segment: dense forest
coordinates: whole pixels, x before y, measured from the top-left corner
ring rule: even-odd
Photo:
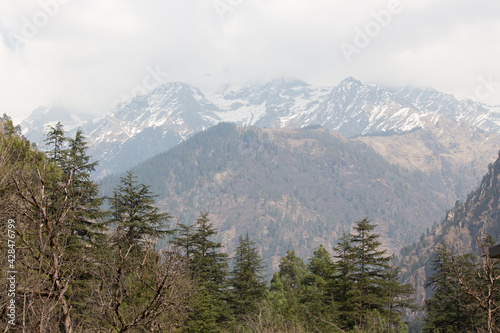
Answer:
[[[248,233],[240,234],[233,253],[226,253],[217,237],[218,232],[208,212],[200,212],[191,223],[172,223],[172,216],[156,207],[157,194],[131,171],[122,176],[106,197],[101,197],[98,186],[91,177],[96,165],[87,154],[87,143],[81,131],[77,131],[74,137],[67,137],[61,124],[53,126],[47,135],[47,152],[40,152],[25,140],[9,118],[5,116],[0,122],[0,210],[2,254],[0,264],[5,277],[1,282],[3,292],[0,299],[1,327],[2,331],[51,332],[406,332],[419,328],[404,321],[415,307],[412,285],[400,283],[400,270],[384,249],[375,224],[367,218],[354,222],[351,230],[344,232],[337,243],[317,246],[306,262],[291,248],[279,259],[279,267],[272,277],[265,274],[266,267],[255,241]],[[435,292],[425,305],[426,315],[421,326],[425,332],[496,331],[498,262],[488,257],[487,247],[494,243],[489,237],[480,242],[483,256],[455,255],[443,245],[433,261],[433,274],[428,282]]]
[[[191,137],[166,152],[157,155],[131,169],[141,182],[150,186],[152,191],[160,194],[157,203],[159,207],[177,217],[181,223],[191,224],[201,210],[209,212],[219,231],[219,239],[228,250],[238,245],[238,236],[247,232],[258,244],[270,274],[278,268],[280,258],[293,249],[303,258],[310,257],[319,244],[335,244],[345,232],[350,232],[353,222],[368,216],[376,223],[386,249],[394,254],[402,247],[415,241],[427,228],[442,218],[442,214],[462,193],[459,173],[447,172],[447,176],[437,172],[428,173],[407,170],[389,163],[366,144],[353,140],[348,140],[331,130],[319,127],[299,129],[260,129],[253,127],[238,128],[235,124],[221,123]],[[100,179],[102,193],[108,196],[119,182],[119,175]]]

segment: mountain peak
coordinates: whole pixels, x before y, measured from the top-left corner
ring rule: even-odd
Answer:
[[[21,127],[24,135],[32,142],[40,145],[42,141],[48,126],[54,126],[57,122],[61,122],[64,126],[65,130],[70,131],[80,127],[83,127],[86,122],[92,119],[92,115],[72,110],[60,105],[53,104],[38,107],[34,109],[28,118],[21,122]]]
[[[259,84],[249,85],[237,90],[226,89],[206,95],[196,87],[180,81],[166,82],[146,94],[138,96],[115,107],[111,113],[84,126],[94,137],[89,140],[93,148],[103,144],[107,147],[97,149],[95,156],[101,156],[102,165],[107,164],[117,152],[122,155],[135,149],[133,141],[140,142],[142,156],[149,157],[152,153],[175,145],[191,134],[223,121],[266,128],[281,127],[302,127],[310,125],[318,125],[338,131],[342,136],[353,137],[383,133],[402,133],[421,127],[437,125],[427,114],[444,116],[465,124],[471,124],[482,129],[500,133],[500,114],[482,104],[458,103],[452,98],[429,89],[424,94],[422,90],[392,91],[378,85],[366,84],[348,76],[335,87],[312,86],[303,81],[292,78],[281,77]],[[74,119],[66,119],[70,112],[57,112],[41,107],[30,118],[30,123],[21,124],[25,128],[40,127],[38,132],[43,133],[43,125],[53,124],[52,120],[60,120],[68,130],[70,123],[78,124]],[[130,157],[121,159],[122,165],[108,169],[114,172],[141,161]],[[155,131],[156,138],[150,142],[151,131]],[[46,115],[50,112],[60,113],[54,117]],[[151,147],[143,149],[146,141]],[[130,149],[124,149],[121,145],[128,145]]]
[[[301,80],[281,77],[282,78],[275,79],[270,81],[266,84],[263,86],[266,88],[281,88],[281,89],[285,88],[289,88],[301,86],[306,86],[310,85]]]
[[[353,86],[351,85],[361,86],[363,85],[360,81],[351,76],[350,76],[341,81],[338,86]]]

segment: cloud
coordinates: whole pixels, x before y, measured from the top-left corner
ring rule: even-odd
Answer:
[[[500,82],[500,21],[497,14],[500,6],[496,1],[445,0],[441,1],[400,1],[401,12],[391,15],[390,22],[371,38],[368,45],[352,56],[352,62],[347,62],[339,46],[342,42],[353,44],[357,31],[364,31],[377,22],[375,16],[388,9],[394,1],[376,1],[288,0],[152,1],[114,0],[106,1],[42,0],[38,2],[21,2],[8,0],[0,4],[0,35],[4,38],[0,48],[0,111],[24,118],[40,104],[59,103],[75,109],[101,114],[109,111],[111,104],[143,81],[148,68],[160,67],[173,80],[180,80],[209,89],[226,82],[241,84],[282,76],[299,78],[313,84],[334,85],[347,76],[353,76],[361,80],[390,85],[412,84],[424,87],[428,86],[464,97],[469,96],[480,82],[478,78],[491,76]],[[25,36],[31,22],[36,29],[26,44],[16,45],[9,36]],[[485,103],[500,103],[500,93],[495,91]],[[223,16],[214,5],[226,4]]]

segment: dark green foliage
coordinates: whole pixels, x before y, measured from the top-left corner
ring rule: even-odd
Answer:
[[[294,250],[288,250],[285,256],[281,258],[279,266],[279,276],[284,286],[284,290],[288,292],[295,293],[300,289],[301,283],[307,272],[306,266],[304,262],[301,258],[297,257]]]
[[[212,239],[217,235],[217,230],[213,227],[213,223],[208,218],[208,213],[203,213],[197,220],[193,227],[194,231],[191,234],[190,240],[191,248],[187,254],[193,276],[201,281],[204,286],[212,292],[221,293],[225,285],[228,267],[228,258],[227,254],[221,252],[223,245],[219,242],[214,242]]]
[[[121,184],[115,189],[112,197],[108,198],[110,205],[110,213],[111,217],[108,222],[116,227],[118,242],[124,241],[128,244],[134,243],[137,244],[150,241],[151,239],[160,238],[172,232],[167,229],[167,222],[171,215],[164,213],[160,213],[158,208],[153,205],[157,196],[152,194],[147,185],[137,183],[136,176],[131,172],[127,172],[126,176],[120,178]]]
[[[95,168],[97,161],[91,162],[91,157],[87,154],[88,146],[84,136],[80,129],[77,130],[74,138],[66,137],[62,124],[58,122],[55,127],[50,127],[45,143],[50,148],[46,153],[48,162],[52,163],[62,171],[60,175],[54,174],[58,179],[59,189],[53,188],[54,198],[52,199],[57,200],[56,195],[63,201],[74,200],[81,204],[76,204],[78,212],[71,223],[72,234],[80,239],[77,241],[73,240],[72,244],[77,247],[77,243],[83,240],[86,242],[96,242],[105,228],[102,223],[96,223],[96,220],[104,216],[100,208],[103,202],[103,198],[99,197],[99,186],[91,179],[91,175]]]
[[[355,304],[354,302],[357,292],[354,279],[352,277],[356,270],[351,239],[351,235],[344,233],[336,247],[334,247],[336,262],[335,266],[336,270],[333,281],[330,283],[333,284],[331,290],[333,299],[338,305],[338,311],[339,321],[343,327],[354,327],[357,316]]]
[[[47,136],[44,142],[50,149],[46,152],[48,159],[63,168],[66,163],[66,157],[65,144],[68,139],[65,135],[64,129],[62,124],[59,121],[54,127],[50,126],[50,130],[47,134]]]
[[[385,255],[386,251],[380,249],[381,244],[379,240],[380,236],[374,232],[376,225],[366,218],[355,223],[353,234],[345,235],[334,249],[338,260],[336,264],[338,274],[333,281],[333,287],[334,299],[338,302],[339,318],[344,327],[353,328],[355,324],[358,328],[368,329],[373,318],[380,315],[384,318],[384,323],[387,327],[399,329],[400,324],[401,310],[412,307],[411,295],[413,291],[410,285],[402,285],[399,280],[399,270],[390,265],[391,257]]]
[[[472,331],[483,332],[494,332],[498,331],[497,323],[498,319],[498,305],[500,301],[498,282],[500,278],[500,264],[497,259],[489,258],[488,248],[494,244],[491,237],[487,236],[486,238],[477,240],[481,250],[479,256],[471,254],[459,255],[453,254],[448,247],[442,244],[437,248],[435,256],[432,262],[433,274],[427,281],[427,285],[433,288],[433,296],[425,302],[426,313],[424,319],[423,332],[468,332]]]
[[[208,218],[208,213],[202,213],[193,226],[179,225],[172,243],[181,251],[188,261],[189,272],[192,279],[198,283],[198,292],[193,305],[193,312],[187,325],[185,330],[189,332],[208,332],[217,331],[218,325],[225,325],[230,319],[230,311],[227,302],[228,295],[227,286],[228,264],[228,258],[227,254],[221,252],[222,247],[221,243],[212,241],[218,232]]]
[[[337,304],[334,299],[333,281],[336,275],[336,269],[329,252],[321,245],[313,251],[314,252],[308,264],[308,272],[302,280],[302,284],[301,301],[306,309],[306,317],[308,322],[312,323],[312,327],[318,327],[322,331],[327,331],[331,329],[330,325],[317,319],[319,318],[330,323],[339,323]],[[307,314],[313,314],[317,318],[311,317]]]
[[[383,311],[386,304],[383,285],[385,276],[390,267],[388,262],[392,259],[384,254],[387,252],[379,249],[381,243],[379,240],[380,236],[372,232],[377,227],[366,218],[361,221],[357,222],[354,228],[355,233],[351,235],[351,250],[354,267],[354,271],[351,276],[356,286],[357,293],[354,300],[356,310],[361,318],[373,310]]]
[[[433,296],[429,299],[425,301],[425,306],[426,314],[423,327],[423,332],[467,332],[472,326],[472,319],[465,307],[460,305],[470,303],[469,297],[463,293],[456,277],[453,271],[451,254],[444,244],[440,244],[436,250],[436,253],[431,266],[434,273],[426,282],[426,286],[432,287],[433,291]]]
[[[244,238],[239,236],[239,245],[235,248],[234,267],[231,273],[230,283],[232,295],[232,307],[236,316],[241,316],[246,314],[250,314],[256,311],[258,303],[263,299],[266,287],[262,273],[265,268],[261,258],[258,252],[254,241],[251,241],[248,234]]]
[[[302,317],[301,309],[296,307],[296,304],[291,304],[289,299],[286,295],[283,284],[278,273],[274,273],[270,283],[270,287],[266,292],[263,300],[257,304],[258,311],[244,316],[242,322],[244,328],[236,331],[265,332],[285,332],[302,333],[309,332],[306,328],[307,324]]]
[[[12,178],[0,178],[0,212],[3,218],[16,211],[19,225],[19,236],[25,249],[18,260],[33,278],[25,280],[20,274],[19,286],[27,303],[25,331],[146,332],[336,332],[349,330],[371,332],[404,330],[399,310],[408,307],[409,287],[398,282],[399,271],[390,265],[390,259],[380,248],[380,239],[367,219],[357,222],[353,233],[345,235],[335,248],[335,261],[324,246],[317,247],[306,264],[293,248],[303,251],[313,246],[315,236],[308,231],[298,240],[281,238],[283,231],[293,227],[304,231],[307,225],[322,234],[339,234],[350,222],[347,212],[339,225],[327,221],[341,221],[334,212],[326,212],[327,203],[309,198],[302,186],[314,187],[303,179],[295,183],[296,173],[283,173],[285,164],[293,165],[297,157],[283,159],[283,146],[291,150],[290,140],[314,139],[306,142],[310,150],[324,150],[333,155],[335,146],[369,164],[361,155],[323,133],[290,134],[277,144],[267,133],[251,129],[240,131],[228,123],[213,131],[223,135],[213,141],[214,146],[202,148],[205,139],[194,140],[192,153],[185,156],[179,147],[177,159],[185,158],[185,164],[173,161],[168,171],[175,181],[189,176],[193,181],[178,185],[178,191],[198,190],[198,172],[208,179],[216,174],[221,186],[206,189],[208,197],[226,193],[236,202],[247,195],[241,185],[254,180],[245,178],[245,168],[236,178],[236,183],[227,180],[223,174],[228,165],[244,165],[245,159],[264,166],[261,176],[271,183],[255,183],[252,190],[255,200],[250,210],[261,210],[265,214],[254,219],[259,228],[245,227],[251,232],[240,238],[233,259],[233,269],[228,273],[228,258],[217,238],[218,231],[205,213],[196,218],[194,210],[183,210],[183,216],[197,221],[192,225],[180,223],[175,231],[168,229],[169,216],[155,206],[156,195],[131,172],[122,177],[110,197],[108,214],[102,213],[96,185],[90,179],[96,163],[86,154],[87,144],[80,130],[73,139],[66,137],[60,123],[50,130],[47,141],[51,147],[45,156],[33,150],[8,120],[2,120],[0,143],[0,171]],[[266,254],[282,253],[280,264],[267,289],[263,275],[265,268],[254,235],[262,246],[264,229],[273,235]],[[324,165],[311,171],[318,182],[323,180],[321,173],[337,175],[336,167],[346,161],[334,155],[326,167],[334,171],[324,171]],[[299,213],[305,201],[315,205],[325,213],[315,218],[305,218]],[[369,199],[362,193],[353,193],[331,194],[336,198],[343,197],[360,206]],[[222,220],[229,226],[240,222],[246,215],[244,210]],[[296,166],[307,171],[312,155],[300,153],[301,164]],[[367,168],[380,176],[383,171],[372,165]],[[207,158],[206,167],[198,162],[199,154]],[[187,200],[198,201],[200,197],[191,192]],[[224,168],[218,168],[220,155],[225,157]],[[0,311],[4,311],[6,302],[1,299]],[[286,191],[275,185],[286,184]]]
[[[262,255],[271,274],[272,256],[284,256],[287,249],[294,249],[301,258],[310,257],[314,248],[320,244],[334,243],[355,218],[368,215],[380,224],[385,223],[383,239],[390,239],[389,247],[394,250],[417,239],[429,224],[440,218],[442,212],[455,196],[442,196],[448,189],[448,185],[441,175],[407,171],[390,164],[366,145],[356,140],[346,140],[325,129],[271,131],[247,127],[238,129],[234,124],[221,124],[194,135],[177,146],[142,163],[133,169],[140,182],[150,185],[155,192],[162,193],[161,201],[165,209],[178,216],[181,223],[189,225],[199,211],[208,211],[219,220],[225,222],[220,225],[220,233],[229,248],[237,246],[238,234],[250,233],[250,237],[262,244]],[[102,185],[105,194],[118,183],[118,177],[104,178]],[[229,230],[236,226],[237,234]],[[287,240],[283,235],[291,235]]]
[[[307,274],[307,268],[302,258],[297,257],[294,250],[288,250],[285,255],[280,260],[278,275],[275,279],[273,275],[274,283],[277,285],[282,286],[284,295],[286,302],[288,315],[292,318],[298,318],[303,319],[304,312],[302,308],[305,296],[304,292],[303,281]]]

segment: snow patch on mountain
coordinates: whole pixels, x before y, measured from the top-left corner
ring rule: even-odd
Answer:
[[[373,84],[366,85],[350,76],[334,87],[316,87],[299,80],[279,79],[262,84],[256,84],[233,90],[228,88],[206,94],[197,88],[181,82],[170,82],[162,85],[145,95],[136,97],[115,107],[109,114],[97,120],[56,107],[37,108],[28,119],[21,124],[26,134],[40,141],[47,125],[59,120],[69,132],[80,126],[88,137],[92,155],[101,162],[97,172],[98,177],[125,170],[155,154],[166,150],[193,134],[221,122],[228,122],[265,128],[286,127],[301,127],[317,125],[336,130],[345,137],[352,137],[409,132],[419,128],[436,130],[447,119],[486,131],[500,133],[500,106],[491,107],[472,100],[459,101],[452,95],[442,93],[433,89],[419,89],[408,87],[392,90]]]

